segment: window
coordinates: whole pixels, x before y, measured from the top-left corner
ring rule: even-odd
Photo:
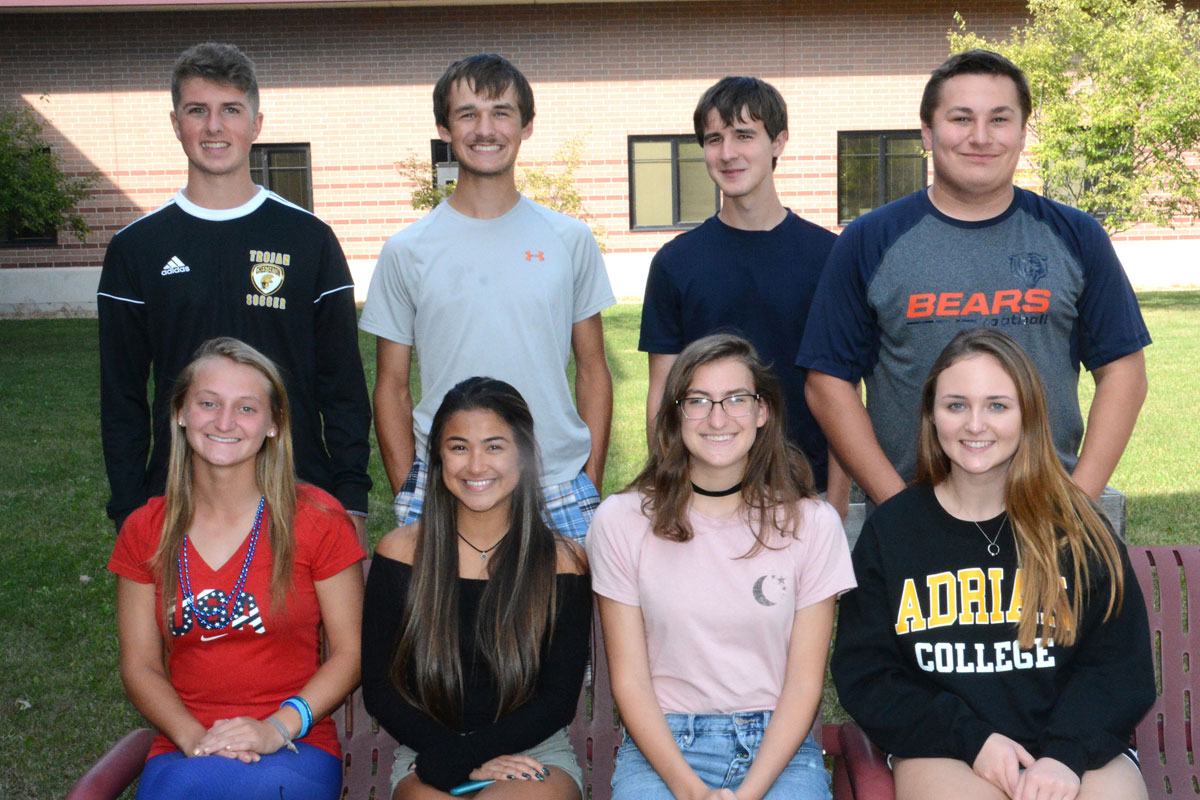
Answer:
[[[251,149],[250,160],[251,176],[253,181],[278,194],[293,203],[311,212],[313,208],[309,144],[254,144]]]
[[[1132,176],[1132,166],[1118,164],[1107,158],[1107,153],[1101,151],[1096,162],[1089,164],[1082,153],[1082,148],[1078,147],[1074,154],[1069,153],[1058,161],[1043,163],[1040,172],[1043,182],[1043,193],[1045,197],[1067,205],[1083,209],[1105,227],[1120,221],[1113,208],[1102,203],[1097,203],[1095,195],[1100,187],[1094,174],[1099,170],[1109,177],[1110,181],[1117,183]],[[1089,132],[1082,128],[1077,135],[1081,142]]]
[[[57,230],[52,227],[44,230],[36,230],[20,226],[19,222],[0,225],[0,245],[7,247],[49,247],[58,245]]]
[[[437,186],[444,186],[449,183],[455,183],[458,178],[459,163],[450,144],[440,139],[431,139],[431,155],[435,182]]]
[[[692,134],[671,136],[629,136],[628,143],[630,214],[630,230],[665,230],[694,227],[715,213],[719,207],[719,191],[707,172],[702,149]]]
[[[0,220],[0,246],[9,247],[45,247],[57,245],[57,230],[52,225],[44,229],[32,228],[23,224],[21,219]],[[50,161],[50,147],[44,147],[31,150],[18,151],[24,155],[17,155],[21,175],[34,169],[32,162]]]
[[[867,132],[838,132],[838,224],[843,225],[876,208],[927,186],[927,167],[925,154],[919,131],[871,131]]]

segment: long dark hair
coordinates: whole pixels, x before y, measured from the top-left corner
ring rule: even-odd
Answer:
[[[946,480],[952,466],[939,441],[934,420],[937,381],[941,373],[965,357],[992,356],[1014,383],[1021,416],[1021,436],[1005,476],[1004,505],[1014,534],[1022,584],[1023,609],[1018,627],[1018,644],[1024,649],[1032,648],[1035,638],[1051,638],[1063,645],[1073,644],[1089,580],[1089,560],[1093,560],[1111,577],[1105,619],[1119,607],[1124,590],[1122,565],[1116,541],[1091,499],[1072,480],[1059,461],[1054,448],[1043,386],[1034,363],[1022,347],[1007,334],[989,328],[974,328],[957,333],[937,358],[923,386],[916,481],[935,486]],[[1072,589],[1070,595],[1060,579],[1064,566],[1072,571]]]
[[[404,698],[450,728],[458,727],[463,685],[459,623],[459,565],[457,527],[458,501],[443,482],[442,438],[449,419],[460,411],[485,410],[496,414],[511,430],[518,454],[519,478],[510,500],[509,531],[488,560],[488,579],[480,603],[474,634],[476,649],[486,658],[500,697],[497,719],[513,711],[533,696],[543,651],[548,644],[557,608],[556,579],[560,537],[544,522],[538,453],[530,410],[517,390],[501,380],[475,376],[457,384],[446,395],[432,422],[428,440],[428,477],[425,501],[413,558],[413,575],[405,603],[391,670],[393,683]]]
[[[653,520],[652,531],[667,540],[686,542],[694,535],[686,513],[692,496],[689,472],[689,454],[682,439],[680,410],[676,404],[686,396],[698,368],[727,358],[743,364],[751,373],[754,389],[769,412],[750,449],[741,494],[744,502],[762,523],[755,529],[756,544],[747,556],[755,555],[768,541],[763,531],[769,526],[786,535],[795,535],[798,525],[796,505],[801,498],[815,497],[811,469],[802,453],[787,440],[783,394],[777,379],[760,358],[750,341],[732,334],[714,334],[695,341],[684,348],[671,367],[655,422],[655,435],[645,467],[629,487],[641,492],[643,513]]]

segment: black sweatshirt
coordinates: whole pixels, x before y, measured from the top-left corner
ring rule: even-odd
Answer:
[[[358,344],[352,279],[338,241],[329,226],[311,214],[264,190],[242,207],[218,211],[199,208],[178,194],[167,204],[115,234],[108,247],[98,289],[102,443],[111,492],[107,513],[118,524],[150,497],[164,493],[169,447],[169,403],[175,380],[201,343],[216,336],[235,336],[269,356],[282,371],[291,407],[294,456],[298,477],[331,493],[349,510],[367,512],[370,409]],[[146,394],[153,366],[153,415]]]
[[[1148,626],[1142,595],[1123,546],[1124,601],[1109,621],[1103,621],[1109,589],[1108,574],[1092,563],[1082,622],[1070,648],[1052,643],[1021,652],[1015,645],[1019,606],[1012,607],[1017,558],[1010,524],[1003,527],[996,557],[988,556],[988,541],[1001,526],[1003,516],[976,524],[954,519],[939,505],[931,487],[918,484],[884,503],[864,525],[852,556],[859,587],[842,597],[832,670],[841,703],[875,743],[889,753],[904,757],[950,757],[972,764],[990,733],[997,732],[1017,741],[1035,756],[1057,759],[1078,774],[1101,767],[1128,747],[1133,729],[1156,698]]]
[[[362,641],[362,685],[365,707],[394,739],[418,752],[416,771],[422,781],[444,792],[468,780],[470,771],[497,756],[519,753],[541,742],[570,723],[574,715],[588,657],[591,626],[591,591],[588,576],[562,573],[557,576],[558,612],[554,622],[550,647],[543,655],[533,698],[498,721],[499,695],[485,659],[474,647],[473,630],[486,580],[459,579],[459,624],[464,684],[460,731],[453,731],[403,699],[390,679],[392,659],[413,566],[376,554],[371,565],[365,596]]]

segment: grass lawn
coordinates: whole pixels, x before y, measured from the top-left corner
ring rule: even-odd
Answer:
[[[0,595],[0,798],[19,800],[62,796],[82,771],[140,719],[125,700],[118,676],[114,615],[114,578],[104,569],[115,535],[102,510],[108,493],[99,445],[96,320],[0,321]],[[1147,352],[1151,390],[1131,444],[1112,483],[1129,495],[1129,536],[1136,543],[1195,543],[1199,541],[1200,447],[1200,383],[1191,355],[1200,351],[1200,292],[1145,293],[1139,297],[1155,343]],[[634,477],[644,456],[645,355],[636,352],[640,305],[621,305],[605,313],[607,347],[616,390],[613,436],[604,488],[606,495]],[[390,502],[381,463],[374,457],[371,533],[375,540],[390,528]],[[373,383],[374,340],[363,336],[361,343],[369,383]],[[1085,404],[1090,400],[1091,383],[1085,379],[1081,391]]]

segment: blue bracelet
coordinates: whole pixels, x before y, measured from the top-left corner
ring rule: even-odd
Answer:
[[[283,702],[280,707],[289,706],[296,710],[301,719],[301,728],[296,738],[301,739],[305,737],[311,729],[313,722],[313,717],[311,709],[308,703],[299,695],[290,697]]]
[[[289,706],[296,710],[301,719],[301,729],[295,738],[300,739],[304,738],[312,728],[313,722],[313,716],[311,708],[307,702],[301,697],[297,695],[288,698],[280,704],[280,708]]]

